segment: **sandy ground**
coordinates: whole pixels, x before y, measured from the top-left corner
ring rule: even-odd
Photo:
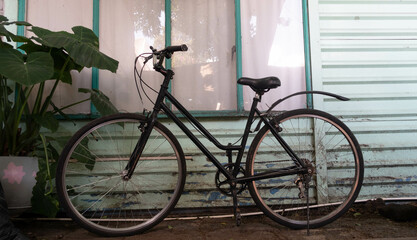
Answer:
[[[336,240],[353,239],[399,239],[404,240],[417,239],[417,220],[402,222],[397,222],[382,216],[376,211],[369,211],[365,205],[358,207],[354,207],[340,219],[322,228],[310,230],[310,236],[307,236],[307,230],[293,230],[280,225],[272,221],[268,218],[262,215],[256,216],[247,216],[243,217],[241,226],[236,226],[234,219],[230,218],[211,219],[177,220],[164,221],[152,229],[143,234],[128,237],[110,238],[113,239],[139,239],[143,240],[150,239],[176,239],[180,240],[189,239],[220,239],[233,240],[256,239],[325,239]],[[103,238],[87,231],[71,221],[54,221],[36,220],[30,219],[15,219],[14,223],[23,233],[31,239],[101,239]]]

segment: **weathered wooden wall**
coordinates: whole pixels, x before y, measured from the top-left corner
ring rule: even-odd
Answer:
[[[364,185],[360,195],[363,199],[379,197],[391,198],[417,197],[417,54],[417,1],[381,0],[360,1],[356,0],[315,0],[309,2],[310,26],[312,57],[313,89],[333,92],[352,98],[350,102],[340,102],[327,98],[314,98],[314,108],[323,109],[341,117],[355,133],[362,147],[365,161],[365,174]]]

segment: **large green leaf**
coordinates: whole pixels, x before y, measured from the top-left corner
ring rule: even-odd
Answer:
[[[27,42],[18,48],[29,54],[33,52],[48,52],[54,60],[54,74],[52,79],[58,79],[65,83],[72,84],[72,77],[70,73],[73,69],[79,72],[85,67],[79,65],[74,62],[62,48],[61,49],[48,47],[31,42]],[[64,67],[64,71],[62,70]]]
[[[0,42],[0,48],[6,48],[13,49],[13,46],[9,44],[4,42]]]
[[[25,56],[17,50],[13,49],[4,48],[0,48],[0,74],[14,81],[23,85],[31,85],[42,82],[51,78],[54,72],[54,63],[52,57],[47,53],[41,52],[29,53],[25,62]]]
[[[24,51],[27,54],[35,52],[48,52],[52,49],[48,47],[47,47],[37,44],[32,41],[28,41],[30,42],[25,43],[18,47],[19,49]]]
[[[32,196],[31,200],[32,206],[32,212],[34,213],[43,215],[47,217],[55,217],[59,209],[59,204],[58,200],[54,197],[46,194],[46,187],[48,179],[48,175],[45,166],[44,159],[39,159],[39,170],[36,176],[36,183],[32,190]]]
[[[40,214],[45,216],[51,218],[55,217],[59,210],[59,203],[57,199],[50,195],[45,195],[43,188],[45,187],[45,184],[42,184],[42,182],[37,181],[32,191],[33,196],[32,197],[31,201],[32,205],[32,209],[31,209],[33,213]]]
[[[5,25],[9,25],[14,24],[16,25],[31,26],[31,24],[27,22],[23,21],[19,21],[7,22],[9,21],[8,18],[3,15],[0,15],[0,24]]]
[[[84,67],[74,62],[74,60],[68,56],[68,54],[61,49],[59,49],[53,48],[51,51],[51,55],[54,59],[55,64],[55,68],[54,79],[58,79],[59,78],[62,82],[70,84],[72,84],[72,75],[69,73],[73,70],[80,72]],[[63,72],[62,70],[65,66],[65,70]]]
[[[64,48],[77,64],[87,67],[94,67],[102,69],[106,69],[112,72],[116,72],[118,65],[118,61],[115,60],[100,52],[98,44],[98,39],[94,32],[87,28],[80,26],[72,28],[74,34],[63,31],[55,32],[38,27],[32,27],[32,31],[38,36],[37,41],[47,46],[57,48]]]
[[[91,97],[91,100],[94,105],[99,113],[103,116],[118,113],[118,112],[117,108],[113,105],[109,99],[104,93],[99,90],[95,89],[91,89],[79,88],[79,92],[88,93],[90,93]]]
[[[12,33],[5,28],[6,25],[13,25],[11,24],[25,26],[30,26],[32,25],[27,22],[21,21],[8,22],[8,20],[6,16],[0,15],[0,36],[5,36],[7,40],[8,41],[12,40],[16,42],[25,42],[29,41],[29,39],[23,36],[18,36]]]
[[[3,26],[3,22],[1,25],[0,23],[0,36],[5,36],[8,42],[9,41],[13,40],[15,42],[26,42],[30,41],[29,39],[23,36],[19,36],[12,33],[7,30],[4,25],[6,25],[5,23]]]
[[[96,161],[96,157],[90,153],[92,152],[88,150],[89,140],[88,138],[84,138],[76,148],[74,151],[73,157],[79,161],[80,163],[84,163],[86,165],[84,165],[87,169],[92,170],[94,169]]]
[[[96,48],[98,49],[99,47],[99,40],[96,34],[90,29],[80,26],[76,26],[72,28],[72,29],[74,33],[79,39],[79,41],[85,43],[90,44]]]
[[[59,125],[59,121],[57,120],[52,112],[46,112],[45,114],[41,115],[33,115],[33,118],[37,124],[50,130],[53,132],[54,132],[58,129]]]

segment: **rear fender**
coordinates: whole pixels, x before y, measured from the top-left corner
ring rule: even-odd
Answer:
[[[328,92],[320,91],[301,91],[287,96],[284,98],[280,99],[273,103],[267,111],[266,114],[269,114],[272,110],[274,108],[281,103],[287,100],[292,97],[300,95],[316,94],[329,96],[337,99],[343,101],[349,101],[350,99],[343,96]]]

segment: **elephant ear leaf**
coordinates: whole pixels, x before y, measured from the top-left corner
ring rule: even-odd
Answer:
[[[9,41],[13,40],[15,42],[27,42],[30,40],[29,39],[23,36],[18,36],[7,30],[5,26],[14,24],[20,26],[30,26],[32,25],[26,22],[22,21],[20,21],[8,22],[8,20],[6,16],[0,15],[0,36],[4,36],[8,42]]]
[[[54,72],[54,62],[52,58],[49,53],[41,52],[36,52],[28,54],[27,57],[17,50],[13,49],[5,48],[0,48],[0,74],[14,81],[24,85],[31,85],[42,82],[51,78]]]
[[[37,174],[36,180],[37,180],[36,184],[33,188],[32,193],[31,204],[32,202],[32,212],[35,213],[43,215],[51,218],[55,217],[59,210],[59,204],[58,200],[50,195],[47,195],[45,189],[46,182],[45,178],[46,178],[45,174],[41,174],[39,171]],[[41,176],[43,176],[43,179],[41,179]]]
[[[32,27],[32,31],[39,37],[34,39],[47,46],[55,48],[64,48],[70,57],[78,64],[87,67],[94,67],[108,70],[112,72],[116,72],[118,65],[118,61],[115,60],[104,54],[99,51],[98,39],[92,30],[81,26],[73,27],[72,29],[74,33],[64,32],[66,31],[55,32],[38,27]]]
[[[54,132],[58,129],[59,125],[59,123],[52,112],[47,112],[43,115],[34,115],[33,117],[36,123],[37,123],[41,126],[46,128],[53,132]]]
[[[96,156],[93,156],[89,150],[88,151],[89,145],[89,140],[88,138],[84,138],[76,148],[73,155],[75,159],[77,159],[80,163],[84,163],[84,167],[90,170],[93,170],[95,166],[96,160]]]
[[[79,88],[79,92],[86,93],[90,93],[92,103],[96,108],[100,115],[104,116],[112,114],[118,113],[118,111],[116,107],[112,104],[110,100],[104,93],[99,90],[95,89],[91,89]]]

